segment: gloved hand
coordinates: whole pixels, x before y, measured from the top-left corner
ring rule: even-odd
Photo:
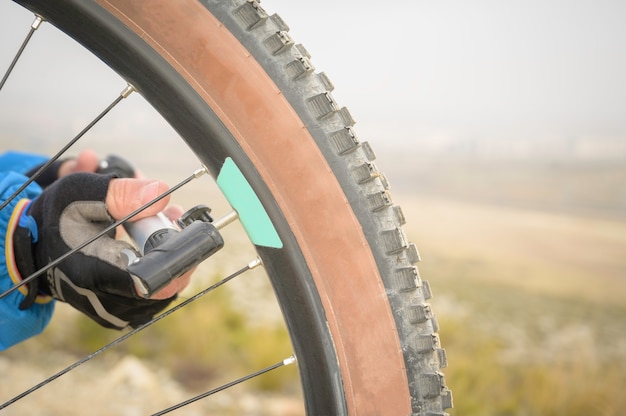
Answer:
[[[25,214],[36,222],[36,232],[19,226],[13,236],[17,267],[24,278],[109,226],[116,219],[120,219],[167,189],[166,185],[160,182],[138,179],[114,179],[110,176],[88,173],[74,173],[58,180],[46,188],[42,194],[32,201]],[[172,301],[180,287],[168,291],[168,298],[162,300],[146,299],[139,296],[126,269],[129,260],[122,250],[135,250],[128,243],[115,239],[116,232],[112,231],[65,260],[29,285],[29,294],[20,307],[27,308],[40,290],[75,307],[105,327],[113,328],[136,327],[148,321]],[[153,215],[164,209],[167,202],[166,198],[144,211],[140,216]],[[184,278],[178,285],[186,285]]]

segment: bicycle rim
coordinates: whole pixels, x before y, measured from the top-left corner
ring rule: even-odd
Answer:
[[[322,74],[316,74],[305,49],[291,41],[286,26],[278,16],[268,16],[256,1],[222,1],[160,0],[140,2],[75,0],[71,1],[18,1],[84,45],[137,89],[174,128],[218,180],[226,175],[225,192],[237,194],[236,184],[248,184],[270,220],[270,230],[260,231],[251,223],[252,239],[271,279],[297,355],[308,414],[410,414],[437,415],[452,404],[440,370],[446,359],[436,334],[437,326],[427,303],[430,287],[420,280],[414,264],[420,259],[414,246],[407,242],[401,227],[404,221],[401,210],[391,203],[387,181],[374,166],[372,149],[355,137],[349,112],[337,105],[331,97],[332,83]]]

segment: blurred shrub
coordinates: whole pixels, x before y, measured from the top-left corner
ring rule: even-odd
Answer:
[[[292,354],[288,333],[283,324],[274,322],[250,322],[242,311],[235,308],[228,287],[221,287],[120,344],[115,351],[124,354],[132,354],[169,370],[174,378],[187,387],[200,390],[209,390],[219,385],[276,363]],[[121,335],[119,332],[105,329],[83,316],[78,316],[70,342],[59,346],[77,353],[88,354]],[[298,376],[295,365],[268,373],[249,382],[248,387],[268,391],[291,391]]]

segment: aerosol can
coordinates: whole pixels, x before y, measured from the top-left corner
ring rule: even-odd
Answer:
[[[213,219],[210,214],[210,208],[204,205],[199,205],[190,209],[174,222],[170,221],[163,213],[133,221],[125,222],[124,227],[139,252],[139,256],[128,250],[124,253],[130,258],[127,268],[139,292],[145,297],[149,298],[172,281],[195,267],[223,247],[224,241],[217,229],[212,223]],[[120,177],[134,177],[134,170],[128,162],[116,156],[109,156],[99,164],[98,173],[107,174],[113,173]]]

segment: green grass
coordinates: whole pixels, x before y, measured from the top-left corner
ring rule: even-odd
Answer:
[[[464,264],[452,259],[441,258],[422,265],[422,275],[432,276],[431,283],[436,292],[432,302],[439,318],[441,341],[447,351],[449,367],[444,370],[447,382],[454,394],[455,408],[449,411],[450,415],[468,416],[477,415],[620,415],[626,408],[626,396],[622,393],[626,388],[626,334],[622,331],[626,320],[626,305],[607,304],[537,293],[509,285],[471,277],[475,271],[489,272],[489,264]]]
[[[463,321],[443,320],[441,335],[450,359],[450,366],[445,371],[448,383],[454,394],[455,408],[448,412],[453,415],[620,415],[626,405],[623,390],[626,385],[626,378],[623,367],[606,364],[595,366],[582,361],[563,362],[555,361],[543,363],[508,362],[502,358],[507,347],[504,342],[491,334],[474,329],[471,322]]]

